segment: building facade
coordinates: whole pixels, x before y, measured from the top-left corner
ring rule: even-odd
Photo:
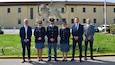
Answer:
[[[27,18],[29,21],[29,25],[33,27],[33,28],[35,27],[36,19],[37,16],[39,12],[38,9],[38,4],[48,4],[51,2],[1,2],[0,5],[0,26],[6,28],[15,28],[13,27],[20,28],[23,24],[23,19]],[[67,9],[66,13],[62,14],[61,15],[63,19],[64,20],[66,21],[69,27],[71,27],[74,21],[75,16],[76,17],[79,17],[80,21],[80,23],[85,23],[85,20],[88,18],[90,18],[92,22],[92,24],[94,24],[98,26],[99,25],[104,24],[104,2],[66,2],[66,5]],[[107,24],[115,23],[115,3],[107,2]],[[58,9],[63,12],[64,10],[65,12],[65,8],[61,7],[63,8]],[[43,25],[45,26],[49,25],[47,24]],[[57,2],[52,2],[55,3]]]

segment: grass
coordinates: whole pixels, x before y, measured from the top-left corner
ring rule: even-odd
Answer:
[[[115,53],[115,36],[110,34],[108,34],[96,33],[94,37],[95,38],[94,43],[94,47],[93,45],[94,49],[93,47],[94,53],[95,54],[104,54]],[[4,50],[5,54],[4,56],[21,56],[21,46],[20,39],[18,34],[3,34],[5,35],[0,35],[0,47],[1,48],[5,49]],[[32,37],[31,50],[31,55],[33,56],[37,56],[37,53],[35,48],[34,47],[34,43],[35,45],[34,41],[34,37]],[[43,50],[43,55],[46,56],[47,56],[48,52],[47,45]],[[68,53],[70,56],[72,53],[72,41],[70,37],[70,51]],[[59,46],[58,47],[57,53],[59,57],[61,54],[61,52]],[[83,47],[82,45],[83,49],[83,55],[84,53],[84,42],[82,43]],[[76,55],[78,55],[78,46],[76,49]],[[2,56],[2,53],[1,49],[0,50],[0,56]],[[96,50],[98,47],[99,49],[99,50],[97,53]],[[88,53],[90,53],[89,50],[89,46],[88,49]],[[53,51],[52,49],[52,53],[53,55]]]

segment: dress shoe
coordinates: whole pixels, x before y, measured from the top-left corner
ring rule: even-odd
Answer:
[[[96,60],[93,58],[91,58],[91,60]]]
[[[54,61],[59,61],[56,59],[54,59]]]
[[[71,59],[71,61],[74,61],[74,59]]]
[[[39,61],[44,61],[42,59]]]
[[[37,60],[40,61],[40,59]]]
[[[28,62],[31,63],[32,62],[29,58]]]
[[[61,60],[64,61],[65,61],[65,59]]]
[[[84,60],[87,60],[87,58],[84,58]]]
[[[79,60],[79,62],[82,62],[82,60]]]
[[[24,60],[22,60],[22,63],[27,62]]]
[[[48,59],[48,61],[51,61],[51,59]]]

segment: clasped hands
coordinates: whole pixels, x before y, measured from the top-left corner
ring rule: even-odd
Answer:
[[[42,38],[40,37],[38,37],[38,40],[42,40]]]
[[[79,37],[78,36],[74,36],[74,38],[77,42]]]
[[[50,41],[53,42],[54,42],[55,39],[54,38],[50,38]]]
[[[26,38],[27,39],[24,39],[25,44],[26,43],[30,40]]]

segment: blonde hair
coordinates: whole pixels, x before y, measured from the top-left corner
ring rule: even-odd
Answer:
[[[24,22],[28,20],[26,17],[24,20]]]

